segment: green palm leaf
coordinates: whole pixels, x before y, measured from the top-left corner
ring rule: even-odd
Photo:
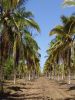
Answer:
[[[65,34],[63,30],[63,26],[57,25],[59,26],[57,26],[51,30],[49,34],[52,35],[57,34],[61,35],[65,35]]]
[[[66,1],[62,4],[65,6],[75,6],[75,1],[69,0],[67,1]]]

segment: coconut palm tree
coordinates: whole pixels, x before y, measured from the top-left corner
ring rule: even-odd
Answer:
[[[37,29],[37,31],[40,31],[40,29],[37,23],[31,18],[32,16],[31,16],[32,14],[29,12],[29,15],[28,12],[21,11],[21,12],[19,11],[17,14],[15,14],[15,17],[13,17],[13,21],[15,25],[15,30],[14,31],[16,31],[16,37],[15,37],[15,41],[14,41],[14,48],[13,48],[14,51],[13,52],[14,53],[14,57],[16,60],[15,60],[15,63],[19,64],[17,62],[18,61],[18,55],[16,55],[19,52],[20,47],[19,44],[22,44],[23,41],[24,39],[24,36],[28,39],[28,41],[30,41],[31,44],[31,40],[29,40],[29,39],[32,39],[30,38],[30,35],[27,34],[31,34],[27,30],[28,28],[34,28],[34,29]],[[15,83],[15,74],[14,74],[14,83]],[[18,50],[18,52],[16,50]],[[26,34],[26,33],[28,33]],[[26,15],[27,14],[27,15]],[[18,33],[18,34],[17,33]],[[22,38],[23,38],[23,39]],[[18,39],[18,40],[17,40]],[[30,44],[29,44],[30,45]],[[18,47],[17,47],[18,46]],[[18,47],[19,47],[19,48]],[[15,65],[16,66],[16,65]]]
[[[62,58],[64,62],[64,65],[66,60],[67,69],[68,67],[69,77],[69,85],[70,83],[70,77],[71,63],[71,48],[73,41],[72,36],[74,36],[75,30],[74,31],[75,23],[74,24],[75,17],[74,16],[68,17],[63,16],[61,17],[63,24],[64,25],[59,25],[55,27],[55,28],[51,30],[50,35],[57,34],[56,38],[55,39],[53,43],[52,41],[52,44],[48,51],[48,53],[50,57],[51,58],[47,58],[50,60],[50,65],[53,61],[53,64],[55,61],[58,66],[58,73],[60,68],[59,67],[59,66],[61,59]]]
[[[33,39],[30,33],[25,33],[25,34],[24,38],[23,36],[24,40],[23,44],[24,48],[24,53],[27,64],[29,72],[29,81],[30,79],[30,75],[31,69],[35,70],[36,68],[36,60],[38,57],[38,50],[39,48],[36,41]]]
[[[75,25],[75,21],[74,23],[75,17],[74,16],[68,17],[68,18],[64,16],[62,16],[63,26],[57,25],[59,26],[57,26],[52,30],[51,30],[50,34],[55,34],[53,33],[58,34],[62,36],[62,41],[67,47],[68,45],[67,54],[67,62],[68,66],[67,64],[68,68],[69,72],[68,70],[69,73],[69,84],[70,82],[70,72],[71,62],[70,64],[71,58],[71,45],[69,45],[73,43],[72,35],[73,36],[74,36],[75,30],[74,31]]]
[[[9,0],[11,1],[5,0],[0,0],[0,24],[2,27],[1,28],[2,30],[0,34],[0,40],[1,44],[0,42],[1,46],[0,48],[1,52],[1,55],[0,53],[1,57],[1,61],[0,59],[1,63],[0,65],[2,66],[0,66],[1,70],[1,84],[4,84],[2,83],[3,79],[3,63],[2,63],[7,57],[7,52],[6,54],[8,46],[9,42],[8,44],[9,37],[8,33],[10,32],[8,32],[10,29],[10,27],[8,27],[7,22],[8,17],[10,17],[10,9],[12,8],[11,4],[14,6],[12,7],[16,6],[17,6],[17,5],[19,1],[20,0],[16,0],[17,1],[13,2],[14,0]],[[2,85],[1,91],[3,91],[3,87]],[[6,52],[5,50],[6,48]],[[9,3],[9,4],[8,5],[8,3]],[[8,7],[9,6],[11,7]],[[5,59],[4,60],[4,58],[5,58]]]
[[[12,10],[13,6],[15,8],[19,2],[19,0],[14,2],[12,1],[14,4],[12,4],[12,7],[7,7],[7,5],[4,5],[8,2],[5,1],[1,2],[3,7],[4,7],[2,11],[1,18],[1,22],[3,26],[3,30],[1,34],[2,35],[1,38],[2,42],[1,40],[1,62],[2,64],[3,60],[6,60],[3,58],[7,58],[8,56],[9,49],[11,48],[13,53],[14,63],[14,83],[15,85],[16,75],[16,66],[18,66],[19,56],[19,54],[20,50],[19,50],[21,46],[22,43],[23,45],[23,39],[24,35],[27,31],[28,34],[28,28],[33,28],[38,30],[36,31],[40,31],[40,29],[37,23],[33,20],[32,15],[32,13],[31,12],[27,12],[23,9],[19,9],[18,11],[18,9]],[[10,5],[11,3],[10,2],[8,6],[11,6]],[[3,68],[2,65],[1,63],[1,68]],[[3,72],[2,70],[1,72]]]

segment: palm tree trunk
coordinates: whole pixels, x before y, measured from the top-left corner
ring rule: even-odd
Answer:
[[[58,82],[60,80],[59,73],[58,74]]]
[[[40,75],[38,74],[40,73],[37,73],[37,77],[38,79]]]
[[[14,86],[16,83],[16,69],[14,67]]]
[[[62,71],[62,81],[64,78],[64,73]]]
[[[51,79],[53,79],[53,71],[51,71],[50,75],[51,73]]]
[[[49,79],[51,79],[51,73],[49,71]]]
[[[35,70],[32,70],[32,79],[35,79]]]
[[[74,61],[73,59],[74,63],[73,61],[74,69],[75,69],[75,39],[74,41]],[[75,71],[74,72],[74,80],[75,78]]]
[[[68,84],[72,83],[71,82],[71,71],[70,73],[71,61],[70,63],[71,59],[71,47],[68,51],[68,59],[67,57],[68,61],[68,74],[69,72],[68,77]]]
[[[48,78],[48,72],[46,72],[46,78]]]
[[[68,71],[69,72],[68,79],[68,84],[71,84],[71,77],[70,73],[71,75],[70,71],[70,67]]]
[[[58,82],[59,81],[59,77],[60,79],[59,74],[60,73],[59,66],[59,59],[60,55],[58,50],[57,60],[56,64],[57,63],[58,70],[57,77]]]
[[[31,74],[29,70],[29,82],[31,79]]]
[[[13,52],[13,68],[14,80],[14,86],[16,82],[16,40],[14,41]]]
[[[3,65],[1,63],[0,70],[0,88],[1,86],[0,90],[3,94],[4,89],[3,88]]]
[[[62,81],[64,78],[64,63],[62,66]]]
[[[1,92],[3,92],[3,48],[2,44],[3,46],[2,41],[2,35],[1,38],[1,46],[0,50],[1,48],[0,52],[1,50],[0,54],[1,58],[0,56],[0,66],[1,64],[0,69],[0,82],[1,88]]]
[[[58,67],[58,82],[60,79],[60,73],[59,64]]]
[[[54,64],[54,81],[55,79],[56,73],[56,69]]]
[[[3,54],[3,37],[1,33],[0,40],[0,75],[1,73],[0,77],[1,89],[2,94],[4,90],[3,89],[3,57],[4,59]],[[1,12],[0,12],[3,17],[3,7],[2,9],[3,5],[3,0],[1,0]],[[2,32],[2,31],[1,30],[1,32]]]

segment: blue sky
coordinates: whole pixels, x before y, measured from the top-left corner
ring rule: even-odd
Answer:
[[[40,62],[41,66],[42,69],[46,59],[45,57],[46,55],[46,51],[48,47],[50,42],[54,37],[55,36],[49,36],[49,33],[52,28],[59,24],[61,24],[60,16],[63,15],[68,15],[66,16],[73,14],[71,13],[75,12],[75,8],[73,7],[71,7],[63,8],[62,5],[63,0],[29,0],[27,3],[26,8],[27,6],[27,10],[31,11],[34,15],[35,22],[36,21],[39,25],[41,30],[41,33],[36,37],[35,37],[41,49],[40,51],[41,55],[41,60]]]

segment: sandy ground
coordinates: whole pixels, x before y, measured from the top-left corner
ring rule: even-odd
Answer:
[[[40,78],[33,81],[29,81],[21,80],[17,81],[16,85],[14,86],[11,82],[7,83],[9,82],[5,83],[6,86],[4,87],[7,88],[4,94],[2,94],[2,98],[0,95],[0,100],[75,100],[75,80],[73,80],[73,83],[69,85],[65,83],[61,82],[59,82],[52,80],[48,80],[48,79],[44,77],[40,77]]]

